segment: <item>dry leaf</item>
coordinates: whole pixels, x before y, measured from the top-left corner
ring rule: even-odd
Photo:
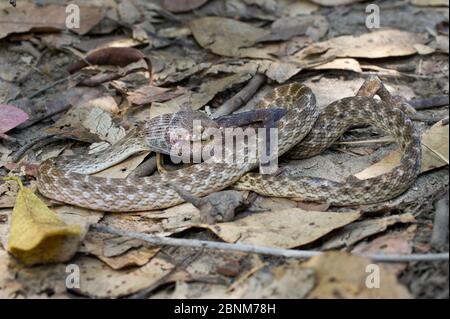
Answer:
[[[83,246],[80,250],[80,252],[94,255],[112,268],[116,270],[128,267],[145,265],[149,260],[155,256],[160,249],[160,247],[150,248],[144,246],[144,242],[137,240],[129,239],[121,237],[115,237],[105,233],[101,233],[93,231],[88,233],[83,243]]]
[[[60,31],[66,29],[66,6],[60,5],[51,5],[41,6],[23,3],[16,8],[7,7],[0,11],[0,40],[12,33],[22,33],[32,31],[39,32]],[[83,6],[79,6],[80,10],[80,28],[70,29],[76,33],[82,35],[87,33],[104,18],[104,11],[100,8]]]
[[[437,168],[448,165],[449,161],[449,132],[448,125],[443,125],[441,121],[434,125],[423,134],[421,139],[422,149],[422,163],[421,172],[425,172]],[[390,171],[399,164],[401,155],[399,151],[397,150],[389,154],[380,161],[370,166],[364,170],[354,175],[360,179],[366,179],[380,175]]]
[[[155,102],[164,102],[172,99],[186,93],[188,91],[182,87],[170,88],[163,88],[152,86],[147,85],[142,87],[134,91],[127,92],[127,98],[131,105],[140,105],[149,104]]]
[[[4,183],[0,184],[0,208],[6,208],[13,207],[15,203],[17,194],[19,190],[19,187],[16,181],[5,181]]]
[[[163,259],[159,258],[154,258],[144,266],[136,268],[131,268],[120,270],[114,270],[110,268],[102,262],[94,258],[86,257],[82,257],[73,261],[80,269],[80,280],[81,284],[79,289],[74,289],[79,293],[92,297],[105,298],[115,298],[132,294],[148,287],[158,282],[165,276],[171,272],[174,266]],[[161,284],[165,283],[162,280]]]
[[[59,206],[53,208],[53,211],[58,214],[59,217],[67,224],[71,224],[71,225],[75,224],[79,225],[81,229],[86,233],[90,225],[98,222],[104,217],[104,212],[81,208],[75,206],[69,205],[61,205],[63,206],[57,205]]]
[[[258,196],[257,198],[252,205],[252,207],[258,209],[258,210],[273,211],[284,209],[292,208],[296,208],[297,207],[297,203],[296,202],[292,200],[287,198],[273,197],[268,197]]]
[[[124,128],[114,123],[111,114],[98,107],[90,108],[92,107],[81,105],[72,108],[52,126],[54,127],[45,130],[50,133],[63,134],[88,142],[106,141],[112,144],[124,137],[126,133]]]
[[[93,175],[95,176],[103,177],[118,178],[127,178],[144,160],[151,151],[144,151],[143,153],[136,156],[133,156],[118,164],[104,170]]]
[[[336,232],[330,237],[326,241],[322,247],[322,249],[335,249],[350,246],[363,239],[386,230],[388,227],[398,223],[412,223],[416,221],[412,214],[407,213],[407,214],[396,215],[373,219],[370,219],[353,223],[344,227]]]
[[[308,298],[360,298],[364,299],[383,298],[389,299],[396,298],[411,298],[411,296],[406,288],[398,283],[396,276],[382,264],[375,264],[368,258],[351,255],[344,253],[330,252],[312,258],[303,264],[303,267],[314,269],[316,277],[316,286],[308,296]],[[370,280],[369,275],[373,274],[373,268],[368,268],[374,266],[379,270],[379,288],[368,288],[366,282]]]
[[[6,251],[0,249],[0,299],[10,299],[16,297],[19,292],[24,288],[14,277],[14,273],[9,272],[9,265],[11,257]]]
[[[283,83],[299,72],[304,68],[303,66],[292,64],[294,63],[288,63],[279,61],[275,61],[269,64],[266,72],[265,73],[267,77],[276,81],[279,83]]]
[[[216,17],[206,17],[190,21],[189,25],[196,41],[203,47],[209,49],[214,53],[220,55],[232,57],[247,57],[249,56],[263,58],[272,58],[264,53],[254,55],[254,51],[252,55],[248,55],[249,49],[246,49],[255,44],[258,40],[269,34],[269,31],[253,26],[249,24],[228,18]]]
[[[259,255],[236,252],[229,252],[225,254],[218,250],[205,250],[204,252],[183,269],[179,270],[170,276],[170,281],[177,281],[175,291],[168,296],[170,298],[180,299],[227,298],[231,297],[229,291],[233,290],[233,286],[241,282],[243,283],[242,288],[238,293],[243,298],[248,298],[244,294],[251,294],[254,282],[251,278],[249,284],[247,279],[264,266]],[[212,277],[219,279],[217,284],[209,282],[202,283],[201,280],[197,282],[191,282],[194,278]],[[231,277],[235,277],[237,272],[240,276],[234,280],[232,285],[227,287],[228,283],[220,280],[222,276]],[[270,278],[263,283],[269,284],[272,278]],[[158,295],[153,297],[159,298]]]
[[[89,108],[93,108],[97,107],[107,112],[112,114],[116,114],[119,112],[119,108],[116,101],[115,100],[112,96],[102,96],[100,97],[91,99],[87,101],[83,104],[84,107]]]
[[[173,113],[179,110],[181,105],[187,103],[193,110],[197,110],[206,105],[209,101],[213,99],[216,94],[231,88],[235,85],[248,81],[252,77],[251,74],[245,73],[240,74],[234,74],[221,78],[202,83],[197,92],[189,92],[164,103],[153,103],[150,112],[150,118],[167,113]]]
[[[101,255],[96,256],[113,269],[117,270],[137,266],[142,266],[148,263],[160,250],[160,248],[154,248],[142,247],[137,249],[133,249],[119,256],[115,257],[108,257]]]
[[[131,212],[126,214],[120,213],[109,213],[102,219],[101,224],[110,227],[121,229],[127,231],[131,231],[145,233],[150,233],[154,232],[155,226],[158,226],[158,216],[163,213],[159,211],[152,211],[150,212]]]
[[[326,69],[330,69],[347,70],[361,73],[362,71],[361,67],[359,63],[356,59],[348,58],[337,58],[330,62],[326,63],[313,67],[313,69],[322,70]]]
[[[355,96],[364,81],[362,78],[353,79],[344,81],[342,79],[321,77],[319,80],[313,78],[305,80],[304,84],[311,88],[311,90],[315,93],[317,101],[317,105],[321,108],[326,106],[335,101],[343,98]],[[394,95],[399,95],[409,99],[415,97],[414,91],[409,86],[401,84],[386,84],[387,89]]]
[[[328,203],[321,203],[307,202],[303,202],[299,201],[297,204],[297,207],[307,211],[312,211],[323,212],[327,211],[330,206],[330,204]]]
[[[310,2],[305,0],[301,0],[291,1],[288,0],[286,6],[282,8],[281,16],[290,16],[307,15],[311,14],[319,9],[319,6]]]
[[[3,104],[0,103],[0,136],[8,131],[24,122],[28,119],[28,114],[18,108],[11,105]]]
[[[366,58],[380,58],[411,55],[417,53],[416,44],[425,44],[426,38],[417,34],[393,29],[385,29],[368,33],[358,36],[342,36],[330,39],[326,41],[313,44],[304,49],[294,56],[301,60],[310,55],[320,54],[325,57],[343,57]]]
[[[9,149],[0,144],[0,168],[4,166],[8,163],[10,162],[10,155],[12,152],[13,151]]]
[[[355,247],[352,251],[352,253],[362,253],[385,254],[387,255],[392,254],[407,255],[412,253],[412,249],[413,239],[416,235],[417,225],[411,225],[408,229],[400,233],[388,234],[377,238],[369,242],[362,242]],[[386,266],[392,273],[398,274],[406,268],[408,264],[406,263],[395,263],[391,264],[387,264]]]
[[[118,14],[121,21],[129,25],[132,25],[139,21],[141,17],[141,13],[139,9],[134,5],[132,1],[120,1],[119,5],[117,7]]]
[[[233,61],[215,64],[209,68],[206,72],[211,74],[228,73],[239,73],[243,74],[248,73],[250,74],[263,73],[269,78],[279,83],[283,83],[302,70],[305,66],[295,63],[270,60],[263,60],[259,59],[257,60],[243,60],[238,64],[233,63]]]
[[[412,241],[415,235],[415,232],[417,228],[417,225],[412,225],[410,229],[407,230],[400,233],[388,234],[377,238],[369,242],[362,242],[356,247],[351,251],[354,253],[363,253],[386,254],[392,254],[407,255],[412,253]]]
[[[438,35],[435,40],[429,45],[431,46],[440,52],[449,53],[449,39],[448,35]]]
[[[301,264],[297,261],[287,261],[283,265],[267,269],[265,268],[252,275],[249,279],[236,286],[235,290],[231,293],[230,297],[238,299],[256,299],[279,298],[294,298],[296,299],[303,298],[313,289],[315,284],[314,271],[300,266]]]
[[[194,59],[195,55],[191,57],[185,53],[181,53],[168,51],[153,51],[151,57],[154,73],[154,78],[156,85],[161,86],[170,83],[175,83],[181,81],[186,78],[211,66],[209,62],[198,61]]]
[[[80,241],[81,228],[77,225],[68,225],[53,212],[30,190],[22,187],[17,196],[15,205],[13,210],[8,242],[8,250],[15,256],[24,263],[28,265],[56,262],[63,262],[68,260],[74,255],[78,248]]]
[[[448,124],[444,125],[442,121],[435,124],[428,130],[424,133],[421,139],[422,147],[422,172],[447,165],[449,164],[449,128]]]
[[[318,40],[324,36],[328,30],[328,22],[326,18],[322,16],[313,16],[307,15],[309,16],[283,17],[277,20],[271,25],[271,29],[270,33],[257,40],[257,42],[278,41],[283,40],[287,40],[295,36],[304,35],[314,35],[313,39]]]
[[[256,213],[238,220],[232,222],[222,223],[211,225],[202,224],[198,226],[209,229],[226,242],[237,242],[265,246],[285,248],[292,248],[304,245],[314,241],[335,229],[339,228],[356,220],[361,216],[359,212],[344,213],[322,212],[306,211],[299,208],[292,208],[283,210],[261,213]]]
[[[413,47],[416,49],[417,53],[421,55],[425,55],[433,53],[436,51],[435,49],[426,45],[420,44],[415,44]]]

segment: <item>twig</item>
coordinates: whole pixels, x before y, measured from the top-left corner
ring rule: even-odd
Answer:
[[[444,196],[436,202],[435,208],[435,212],[433,230],[431,240],[431,244],[435,247],[440,246],[448,242],[448,236],[449,214],[449,201],[448,203],[449,194],[448,189]]]
[[[378,139],[363,139],[347,141],[337,141],[332,144],[347,145],[360,145],[369,144],[388,143],[392,143],[396,141],[393,138],[389,137],[382,137]]]
[[[96,224],[92,224],[90,227],[99,231],[116,235],[121,236],[139,239],[150,243],[154,245],[161,245],[212,249],[216,249],[226,251],[235,251],[260,254],[265,255],[277,256],[300,259],[309,258],[324,253],[320,251],[311,251],[284,249],[244,244],[234,244],[200,240],[163,237],[118,229]],[[399,262],[422,261],[436,261],[449,260],[449,253],[427,254],[397,255],[375,254],[357,254],[360,256],[366,257],[378,262]]]
[[[443,119],[444,118],[438,118],[433,115],[428,116],[428,115],[416,113],[416,114],[409,115],[410,119],[414,121],[417,121],[424,122],[427,124],[433,124]]]
[[[255,93],[261,85],[265,83],[266,79],[265,75],[259,73],[255,75],[243,89],[223,104],[212,114],[212,118],[218,118],[218,117],[230,114],[237,109],[247,102]]]
[[[442,95],[440,96],[436,96],[428,98],[418,99],[412,99],[408,101],[409,104],[417,110],[429,109],[442,106],[449,105],[449,96],[447,95]]]

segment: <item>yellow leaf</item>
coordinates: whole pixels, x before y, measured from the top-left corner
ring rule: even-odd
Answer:
[[[24,263],[30,265],[54,262],[61,262],[69,260],[76,253],[80,240],[81,228],[77,225],[68,225],[63,221],[52,211],[30,190],[25,188],[19,183],[20,187],[16,200],[12,215],[8,241],[8,251]]]
[[[213,225],[201,224],[196,226],[209,229],[224,241],[233,243],[237,242],[249,244],[275,247],[286,248],[292,248],[308,244],[324,236],[334,230],[351,223],[361,217],[360,213],[356,211],[347,213],[325,212],[306,211],[299,208],[290,208],[279,210],[271,211],[250,215],[238,220]]]

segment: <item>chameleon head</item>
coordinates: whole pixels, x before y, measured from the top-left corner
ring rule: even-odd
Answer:
[[[189,143],[206,141],[210,139],[210,129],[218,129],[219,125],[205,114],[199,111],[194,111],[191,110],[187,111],[180,111],[174,114],[173,120],[168,130],[170,144],[174,145],[176,143],[184,142]]]

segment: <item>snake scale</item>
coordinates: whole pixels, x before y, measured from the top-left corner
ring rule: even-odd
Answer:
[[[299,83],[292,83],[279,86],[264,96],[258,104],[256,108],[284,108],[288,113],[277,122],[278,134],[278,156],[288,152],[298,158],[306,158],[320,153],[334,142],[351,126],[365,124],[372,125],[393,136],[402,153],[400,163],[388,173],[364,180],[351,177],[342,182],[313,177],[274,176],[254,173],[249,173],[259,165],[253,162],[225,162],[212,159],[181,169],[154,176],[135,178],[120,179],[91,176],[69,168],[66,160],[52,158],[43,162],[38,169],[37,183],[40,193],[52,199],[78,206],[96,210],[122,212],[140,211],[166,208],[184,202],[168,182],[174,183],[196,196],[202,196],[231,187],[240,190],[251,190],[262,195],[284,197],[293,197],[308,201],[325,201],[335,206],[357,205],[375,203],[393,198],[405,191],[412,185],[420,171],[421,155],[420,138],[412,122],[401,110],[386,102],[363,96],[344,98],[332,103],[320,111],[317,109],[315,96],[309,88]],[[129,143],[119,142],[118,145],[122,155],[117,158],[124,159],[135,151],[148,149],[148,131],[142,130],[138,132],[131,131],[126,139],[134,141],[134,150],[126,150]],[[149,130],[155,132],[172,123],[177,113],[160,118],[149,124]],[[92,172],[98,170],[97,166]]]

